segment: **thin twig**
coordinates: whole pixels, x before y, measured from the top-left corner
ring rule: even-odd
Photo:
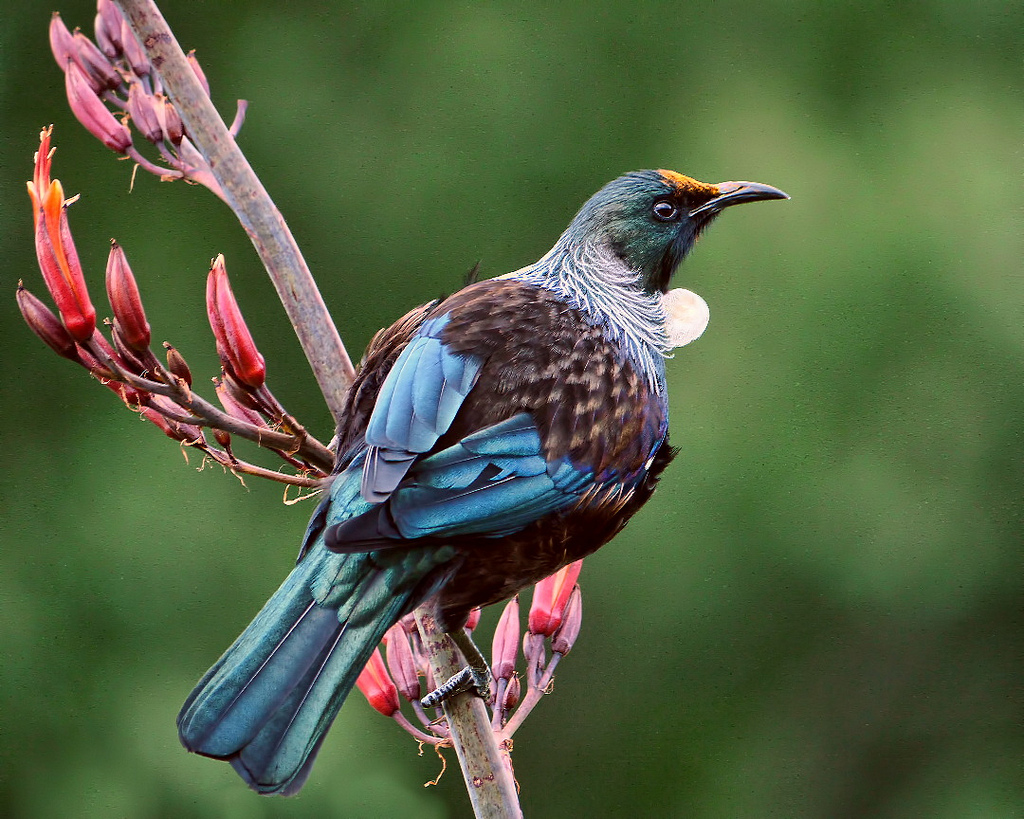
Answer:
[[[326,472],[330,472],[334,461],[334,454],[320,442],[307,434],[299,435],[279,432],[270,428],[259,427],[225,413],[190,389],[184,389],[176,384],[166,384],[132,374],[121,367],[100,348],[91,345],[88,350],[105,366],[111,370],[112,378],[139,390],[171,398],[179,405],[194,412],[197,417],[186,422],[200,426],[215,427],[256,443],[262,447],[300,455],[311,464]]]

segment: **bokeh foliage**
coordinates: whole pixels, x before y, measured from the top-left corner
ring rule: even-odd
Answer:
[[[550,696],[517,737],[516,764],[527,816],[1011,817],[1021,815],[1020,624],[1024,407],[1020,51],[1023,7],[1014,2],[635,4],[188,2],[161,4],[183,45],[196,48],[227,117],[237,96],[253,103],[240,142],[294,229],[354,356],[374,331],[417,303],[455,288],[476,259],[491,276],[537,259],[586,197],[614,175],[639,167],[670,167],[706,180],[754,179],[783,187],[794,200],[730,210],[701,243],[675,281],[704,295],[713,310],[708,334],[669,363],[673,440],[683,451],[650,507],[584,569],[585,631]],[[39,293],[24,186],[40,126],[56,122],[56,175],[81,198],[70,219],[98,301],[108,238],[117,236],[134,266],[157,338],[174,342],[202,382],[217,369],[202,303],[208,259],[224,251],[234,286],[270,366],[271,386],[296,415],[327,437],[327,415],[271,287],[231,214],[204,190],[137,179],[72,121],[46,40],[49,5],[15,0],[0,27],[0,304],[3,473],[0,477],[0,814],[13,817],[462,816],[467,808],[457,773],[424,791],[439,764],[354,697],[330,735],[310,782],[297,800],[259,800],[224,766],[186,755],[177,744],[173,718],[191,686],[286,574],[311,505],[282,506],[279,489],[185,466],[174,445],[30,336],[13,304],[17,278]],[[90,28],[95,8],[82,0],[60,4],[67,23]]]

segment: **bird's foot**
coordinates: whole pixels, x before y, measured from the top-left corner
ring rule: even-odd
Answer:
[[[486,702],[490,700],[490,684],[491,676],[489,671],[485,666],[482,670],[473,667],[467,666],[433,691],[424,696],[421,701],[423,706],[427,708],[437,706],[461,693],[472,691],[478,695]]]

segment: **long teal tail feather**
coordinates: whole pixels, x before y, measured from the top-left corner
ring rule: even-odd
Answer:
[[[289,795],[301,788],[324,737],[355,681],[388,628],[443,583],[453,551],[445,547],[421,548],[399,552],[340,555],[328,552],[319,536],[296,567],[247,628],[200,681],[187,700],[178,717],[179,737],[189,751],[228,761],[250,787],[261,793]]]

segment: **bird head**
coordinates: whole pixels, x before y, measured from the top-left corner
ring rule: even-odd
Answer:
[[[754,182],[724,182],[711,185],[669,170],[645,170],[626,174],[610,182],[586,202],[563,235],[562,241],[571,243],[594,242],[604,246],[617,256],[631,269],[639,272],[643,289],[648,292],[666,292],[675,269],[690,250],[701,232],[727,207],[746,202],[789,198],[787,194],[777,188]]]

